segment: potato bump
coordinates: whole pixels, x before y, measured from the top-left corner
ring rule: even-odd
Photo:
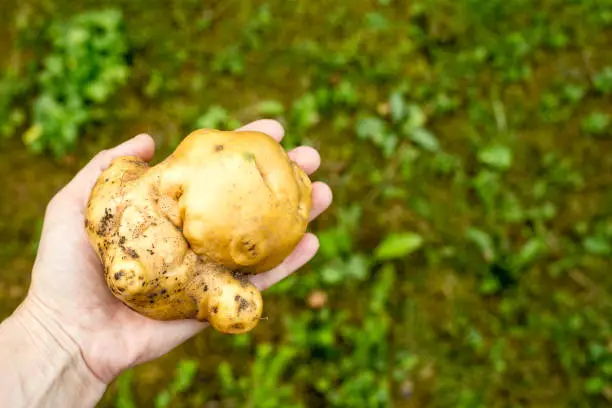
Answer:
[[[230,132],[203,129],[190,133],[169,157],[153,167],[135,157],[118,157],[100,176],[91,192],[86,213],[86,231],[90,242],[104,266],[105,279],[113,295],[138,313],[157,320],[194,319],[209,322],[215,329],[225,333],[243,333],[255,327],[260,320],[263,303],[258,289],[250,283],[249,275],[264,272],[280,264],[292,251],[306,232],[311,204],[311,183],[307,176],[272,138],[260,132]]]

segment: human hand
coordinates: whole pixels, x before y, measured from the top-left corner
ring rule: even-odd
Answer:
[[[154,154],[154,142],[149,135],[140,135],[110,150],[102,152],[95,157],[51,200],[47,210],[30,289],[22,307],[28,311],[27,316],[37,316],[41,322],[48,322],[47,331],[63,331],[57,338],[69,338],[77,344],[85,363],[96,377],[107,384],[125,369],[161,356],[205,328],[207,324],[193,320],[157,321],[144,317],[130,309],[112,295],[104,281],[102,265],[87,239],[84,227],[84,211],[91,190],[99,175],[116,156],[136,155],[149,162]],[[252,278],[253,283],[262,290],[284,278],[308,262],[318,250],[318,240],[313,234],[306,234],[293,253],[277,268]],[[299,147],[288,153],[291,159],[298,163],[309,175],[319,167],[320,159],[316,150],[308,147]],[[311,218],[316,217],[330,205],[332,197],[330,188],[323,183],[314,182],[312,194],[313,204]],[[284,133],[282,126],[274,121],[261,119],[240,129],[262,131],[280,142]]]

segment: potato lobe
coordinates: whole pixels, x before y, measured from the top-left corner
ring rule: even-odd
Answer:
[[[241,333],[252,329],[260,319],[262,311],[262,298],[257,288],[248,280],[248,274],[260,273],[279,265],[291,252],[305,233],[311,204],[311,185],[309,179],[272,138],[260,132],[230,132],[202,129],[189,134],[168,158],[153,167],[135,157],[118,157],[100,176],[91,193],[86,213],[86,229],[89,240],[104,265],[105,280],[114,296],[139,313],[158,320],[195,319],[209,322],[217,330],[227,333]]]

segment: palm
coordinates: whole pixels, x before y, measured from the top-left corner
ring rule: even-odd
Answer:
[[[112,156],[135,155],[148,159],[152,156],[152,144],[147,145],[142,138],[140,144],[131,141],[114,149],[99,163],[89,164],[75,178],[54,200],[48,208],[35,267],[29,297],[54,319],[78,344],[89,367],[103,381],[108,382],[124,368],[150,360],[164,354],[204,328],[206,324],[191,320],[172,321],[166,322],[149,319],[134,312],[114,297],[106,286],[100,261],[88,242],[84,228],[84,211],[88,195],[102,168],[107,166]],[[313,235],[307,235],[294,252],[283,264],[274,270],[253,278],[253,282],[262,290],[300,267],[315,255],[317,242]],[[331,194],[328,188],[320,182],[313,185],[313,217],[324,210],[331,202]],[[290,154],[308,173],[312,173],[318,165],[318,155],[311,149],[299,148]],[[266,120],[249,125],[248,129],[264,131],[279,140],[282,136],[282,128]]]
[[[88,243],[83,226],[83,207],[75,200],[74,205],[58,209],[51,207],[47,215],[49,222],[45,225],[35,268],[32,295],[55,313],[64,328],[80,345],[85,358],[93,371],[103,380],[108,379],[127,365],[151,359],[168,351],[177,344],[176,333],[193,332],[204,326],[194,321],[162,322],[148,319],[134,312],[116,299],[106,287],[100,262]],[[58,251],[58,242],[63,243]]]

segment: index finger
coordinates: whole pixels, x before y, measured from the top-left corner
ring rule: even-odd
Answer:
[[[268,135],[274,139],[279,142],[283,139],[284,135],[284,128],[278,121],[269,119],[262,119],[250,123],[236,130],[237,131],[255,131],[264,133]]]

